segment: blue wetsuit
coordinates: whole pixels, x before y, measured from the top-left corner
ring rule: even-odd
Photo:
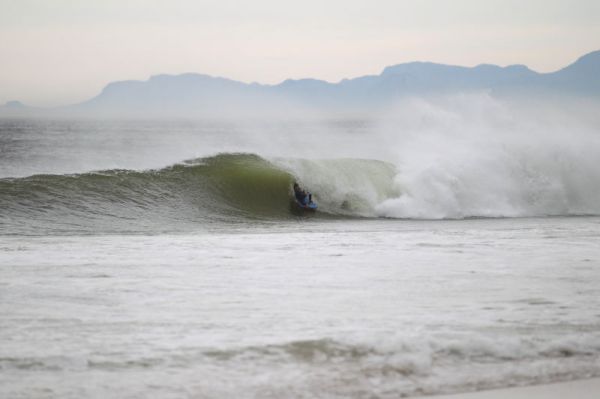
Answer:
[[[295,197],[298,202],[304,205],[306,205],[308,196],[301,190],[295,190]]]

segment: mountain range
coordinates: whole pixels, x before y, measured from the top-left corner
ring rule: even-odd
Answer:
[[[473,67],[452,66],[427,62],[413,62],[386,67],[381,74],[348,79],[335,83],[314,79],[286,80],[277,85],[250,84],[223,78],[193,73],[177,75],[156,75],[145,81],[121,81],[110,83],[95,97],[79,104],[51,109],[29,108],[17,101],[12,101],[0,107],[0,115],[26,115],[30,113],[57,113],[65,115],[85,115],[90,114],[151,116],[248,114],[264,111],[282,112],[292,110],[328,110],[345,111],[371,109],[383,106],[401,97],[484,91],[496,96],[519,95],[532,95],[579,96],[600,98],[600,50],[581,57],[574,63],[558,71],[550,73],[538,73],[523,65],[500,66],[484,64]]]

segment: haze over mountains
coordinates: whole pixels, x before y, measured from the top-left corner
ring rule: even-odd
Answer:
[[[223,78],[191,73],[179,75],[156,75],[145,81],[121,81],[108,84],[98,96],[79,104],[46,110],[27,107],[17,101],[11,101],[0,108],[0,115],[22,115],[39,114],[123,116],[196,116],[242,114],[251,115],[255,113],[319,110],[348,111],[377,109],[405,96],[427,96],[441,94],[485,91],[495,96],[534,95],[584,96],[600,99],[600,50],[583,56],[570,65],[554,73],[537,73],[522,65],[500,66],[484,64],[472,68],[423,62],[405,63],[385,68],[381,74],[348,79],[335,83],[312,79],[288,80],[276,85],[248,84]]]

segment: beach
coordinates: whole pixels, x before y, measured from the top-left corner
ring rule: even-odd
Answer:
[[[533,399],[556,399],[569,398],[592,399],[597,398],[600,391],[600,379],[589,379],[587,380],[581,380],[550,384],[526,387],[510,388],[505,389],[462,394],[434,396],[434,398],[441,399]]]

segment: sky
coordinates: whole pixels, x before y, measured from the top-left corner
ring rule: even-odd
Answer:
[[[385,66],[412,61],[425,61],[468,66],[488,63],[501,65],[524,64],[539,72],[555,71],[573,62],[582,55],[600,49],[600,0],[304,0],[300,1],[270,0],[235,1],[223,0],[0,0],[0,104],[10,100],[19,100],[32,106],[55,106],[81,102],[98,94],[108,82],[120,80],[147,80],[151,75],[196,72],[248,82],[278,83],[288,78],[316,78],[334,82],[347,78],[380,73]]]

